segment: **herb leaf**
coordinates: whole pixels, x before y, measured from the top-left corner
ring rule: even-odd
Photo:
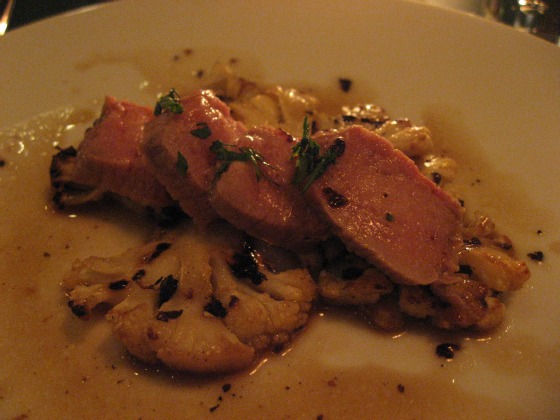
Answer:
[[[154,109],[154,115],[157,116],[161,114],[165,111],[171,112],[175,114],[179,114],[183,112],[183,107],[179,100],[180,98],[178,94],[175,89],[171,89],[167,95],[160,97]]]
[[[206,306],[205,304],[204,310],[209,313],[218,318],[225,318],[227,315],[227,311],[220,300],[213,295],[210,297],[210,301]]]
[[[181,310],[163,311],[158,311],[156,318],[158,321],[167,322],[170,320],[176,319],[180,317],[183,312],[182,308]]]
[[[170,275],[162,279],[160,283],[160,287],[157,304],[159,309],[163,304],[171,299],[177,290],[178,288],[179,281]]]
[[[216,159],[222,162],[215,174],[214,181],[215,182],[227,171],[232,162],[236,161],[245,162],[249,162],[254,166],[257,180],[258,182],[263,177],[277,186],[277,183],[265,175],[261,170],[261,165],[267,166],[273,169],[276,169],[267,162],[261,154],[253,149],[248,147],[237,147],[237,151],[229,150],[237,146],[227,145],[216,139],[211,145],[210,150],[216,155]]]
[[[341,138],[337,138],[333,144],[328,148],[324,155],[320,156],[320,147],[316,142],[312,140],[309,134],[309,124],[306,115],[303,125],[303,133],[302,138],[298,144],[292,148],[291,159],[297,159],[296,164],[296,169],[292,183],[296,185],[303,184],[302,191],[306,191],[314,181],[320,177],[327,169],[331,165],[335,163],[337,157],[339,157],[345,152],[345,141]]]
[[[180,152],[177,153],[177,157],[176,168],[177,170],[181,176],[185,176],[188,170],[188,163],[186,159]]]
[[[196,123],[197,128],[190,131],[191,134],[196,137],[202,139],[206,139],[212,135],[212,132],[206,122]]]
[[[292,149],[291,159],[296,159],[296,169],[292,183],[298,185],[302,183],[311,172],[313,172],[317,160],[319,155],[320,149],[319,145],[310,138],[308,121],[307,116],[305,116],[303,126],[303,133],[301,141],[296,145]]]

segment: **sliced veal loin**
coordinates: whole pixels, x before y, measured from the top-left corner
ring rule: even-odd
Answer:
[[[77,151],[75,165],[71,175],[71,179],[67,180],[79,185],[89,186],[103,192],[108,191],[128,198],[142,205],[160,208],[171,205],[173,203],[162,184],[158,182],[139,149],[143,134],[145,124],[153,118],[153,111],[149,108],[138,105],[125,101],[118,101],[112,97],[106,97],[100,118],[96,120],[93,126],[86,131],[84,138]]]
[[[268,165],[260,164],[257,168],[250,162],[233,162],[217,181],[211,196],[211,203],[217,212],[231,224],[253,236],[282,247],[294,250],[304,250],[324,239],[329,231],[328,225],[321,220],[310,207],[298,187],[292,185],[294,170],[294,162],[290,160],[291,150],[295,143],[290,135],[280,129],[268,127],[257,127],[238,139],[237,146],[251,149],[259,153]],[[261,176],[257,179],[257,169],[262,172]]]
[[[413,161],[397,150],[387,140],[361,127],[351,127],[345,130],[319,133],[314,137],[323,152],[339,138],[343,140],[345,145],[344,152],[309,189],[306,194],[310,202],[331,225],[332,232],[340,237],[349,249],[385,270],[395,281],[407,284],[428,284],[438,281],[445,273],[457,271],[456,248],[460,244],[459,232],[463,213],[460,204],[419,172]]]
[[[180,113],[164,112],[146,125],[143,148],[149,163],[159,181],[164,185],[171,196],[178,201],[182,209],[200,225],[205,225],[217,217],[216,213],[209,203],[208,196],[215,173],[215,156],[209,148],[216,139],[228,144],[234,144],[239,136],[245,132],[244,124],[231,119],[229,107],[208,90],[197,90],[179,100],[184,110]]]

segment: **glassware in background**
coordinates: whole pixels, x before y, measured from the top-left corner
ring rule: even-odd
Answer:
[[[485,15],[495,20],[509,25],[526,32],[533,34],[556,44],[560,46],[560,0],[483,0],[483,10]]]
[[[14,29],[53,15],[70,11],[82,7],[90,6],[110,0],[20,0],[15,6],[11,18],[10,25],[10,29]],[[0,6],[7,3],[6,0],[0,0]]]
[[[424,3],[441,7],[445,8],[452,9],[475,14],[480,14],[481,6],[480,0],[416,0]]]

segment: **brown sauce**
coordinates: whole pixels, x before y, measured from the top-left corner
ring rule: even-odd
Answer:
[[[2,368],[0,372],[0,413],[2,418],[45,418],[68,417],[91,418],[283,418],[287,419],[376,418],[528,418],[539,414],[527,411],[528,395],[543,389],[560,390],[560,380],[550,372],[560,372],[560,349],[545,342],[536,342],[514,327],[516,322],[510,318],[492,337],[464,337],[428,333],[421,328],[393,337],[374,331],[350,314],[326,312],[315,318],[284,355],[271,355],[252,371],[229,376],[199,378],[141,365],[128,358],[103,321],[101,312],[86,324],[69,313],[60,278],[75,259],[93,255],[110,256],[146,240],[152,231],[142,216],[133,216],[119,205],[96,205],[73,214],[53,211],[47,174],[54,143],[63,142],[72,128],[94,117],[90,111],[72,111],[43,116],[18,129],[0,134],[0,205],[5,227],[0,244],[1,279],[3,301],[0,310]],[[523,200],[524,191],[517,190],[509,175],[495,173],[490,162],[469,163],[458,158],[461,167],[467,168],[462,187],[467,201],[489,210],[519,241],[521,251],[545,247],[559,254],[559,242],[535,232],[554,226],[554,218]],[[443,147],[462,155],[476,155],[476,144],[466,151],[456,130],[439,113],[429,111],[425,120],[438,137],[455,138]],[[161,69],[148,75],[146,86],[159,90],[153,80],[163,80],[162,85],[171,86],[173,81],[164,77],[195,52],[186,49],[162,68],[131,56],[144,69]],[[434,347],[443,342],[460,342],[461,349],[450,362],[435,356]],[[516,207],[495,205],[501,198],[516,202]],[[100,58],[81,65],[85,68],[111,58]],[[203,66],[190,65],[197,79]],[[531,288],[520,292],[520,299],[532,292]],[[526,382],[534,385],[533,389],[522,389]],[[545,395],[531,397],[547,402]],[[540,266],[537,275],[547,269]]]

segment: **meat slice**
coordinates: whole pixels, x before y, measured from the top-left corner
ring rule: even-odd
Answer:
[[[149,108],[124,101],[118,101],[113,97],[106,97],[100,117],[86,132],[84,138],[77,151],[70,153],[63,151],[53,158],[51,173],[53,185],[57,188],[59,200],[71,202],[71,196],[66,201],[60,195],[72,195],[72,191],[82,191],[91,188],[100,193],[91,195],[98,199],[104,192],[111,192],[130,199],[142,205],[159,208],[174,204],[161,183],[156,179],[139,148],[144,130],[144,125],[153,118],[153,111]]]
[[[280,129],[262,126],[251,130],[244,136],[239,138],[237,146],[241,148],[249,148],[261,155],[266,164],[261,163],[257,168],[252,162],[232,162],[226,172],[222,174],[216,184],[211,196],[211,203],[218,213],[231,224],[253,236],[282,247],[294,250],[302,250],[316,244],[328,234],[328,225],[319,218],[304,198],[301,190],[292,184],[294,169],[294,162],[290,160],[291,150],[295,143],[290,135]],[[263,174],[257,178],[257,170]]]
[[[339,236],[349,249],[384,270],[397,282],[414,285],[430,284],[437,281],[445,272],[453,272],[457,270],[456,258],[462,215],[461,205],[420,173],[413,161],[397,150],[385,139],[366,129],[354,126],[341,131],[321,132],[314,137],[323,152],[338,139],[342,139],[345,146],[344,152],[308,190],[307,196],[316,209],[328,220],[335,235]]]
[[[197,224],[205,225],[217,217],[216,213],[209,203],[208,196],[215,173],[215,155],[209,150],[215,139],[227,144],[234,144],[237,138],[245,132],[245,126],[231,118],[229,108],[209,90],[197,90],[179,100],[183,109],[180,113],[164,112],[146,125],[143,147],[150,165],[159,181],[166,187],[172,197],[179,202],[182,209],[194,219]]]

